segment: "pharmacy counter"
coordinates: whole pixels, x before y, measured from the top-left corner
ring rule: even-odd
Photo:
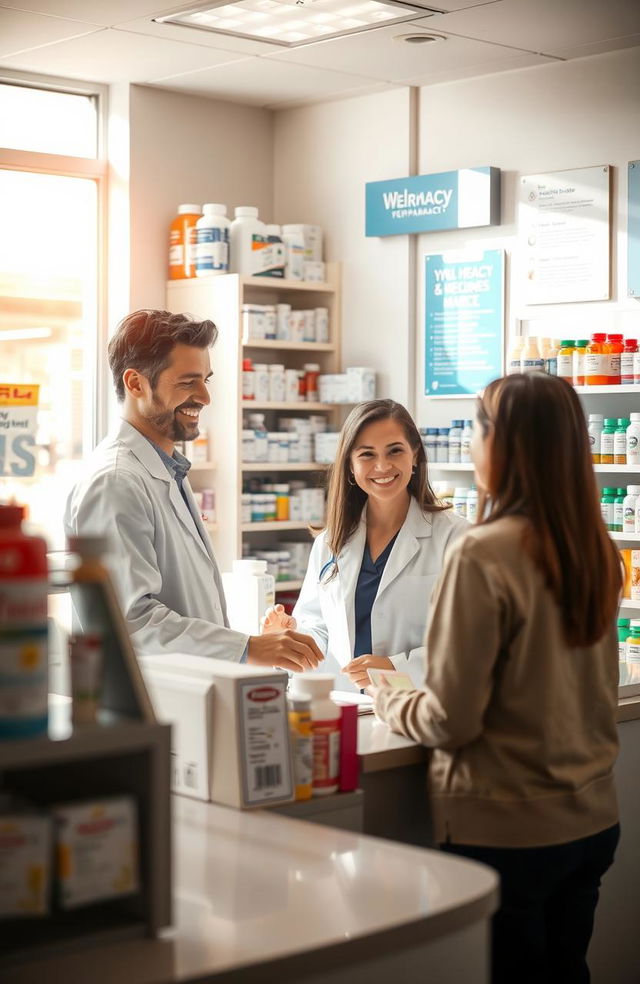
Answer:
[[[163,940],[133,940],[51,957],[44,961],[3,969],[2,984],[88,984],[176,984],[180,982],[241,982],[245,984],[292,981],[314,984],[388,984],[390,979],[419,982],[427,977],[438,984],[484,984],[488,979],[488,921],[497,904],[497,879],[490,869],[452,857],[286,818],[267,812],[245,813],[175,796],[175,929]]]

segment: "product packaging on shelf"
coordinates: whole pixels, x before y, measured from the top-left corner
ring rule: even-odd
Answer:
[[[50,908],[52,865],[52,824],[50,816],[21,812],[0,812],[0,919],[8,918],[42,916],[48,915]]]
[[[109,899],[130,895],[138,891],[140,886],[138,864],[138,820],[135,800],[129,796],[113,796],[84,802],[57,805],[53,809],[56,834],[58,867],[57,872],[58,901],[62,909],[71,909]]]

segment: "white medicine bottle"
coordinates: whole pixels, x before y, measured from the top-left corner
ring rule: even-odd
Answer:
[[[630,424],[626,430],[626,464],[636,466],[640,465],[640,413],[633,411],[630,415]]]
[[[541,355],[538,345],[538,341],[536,337],[530,336],[525,341],[521,353],[520,368],[520,372],[525,373],[544,370],[544,361]]]
[[[471,454],[471,444],[473,437],[473,420],[465,420],[461,438],[460,463],[469,463],[472,461]]]
[[[229,256],[230,222],[226,215],[226,205],[218,203],[206,203],[203,207],[203,215],[196,223],[196,277],[205,277],[229,272]]]
[[[230,272],[251,276],[256,275],[260,270],[262,259],[262,252],[267,247],[266,225],[259,219],[257,207],[241,206],[235,208],[234,213],[235,217],[230,226]]]
[[[257,635],[260,631],[260,620],[267,608],[273,606],[275,599],[275,581],[273,576],[267,572],[267,564],[266,560],[250,559],[237,559],[233,561],[231,574],[226,572],[222,574],[229,621],[233,628],[251,635]]]
[[[290,693],[293,698],[308,697],[311,701],[313,764],[312,796],[321,796],[336,793],[339,789],[341,710],[329,697],[334,684],[333,674],[315,673],[297,673],[290,679]]]
[[[629,485],[627,488],[627,493],[623,501],[623,515],[622,532],[634,534],[636,531],[636,519],[637,501],[640,494],[640,486],[636,485]]]

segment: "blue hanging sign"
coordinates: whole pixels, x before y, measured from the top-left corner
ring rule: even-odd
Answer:
[[[492,167],[476,167],[441,173],[366,183],[366,237],[373,237],[430,232],[500,224],[500,169]]]
[[[478,393],[489,381],[503,374],[505,262],[503,250],[462,250],[449,253],[425,255],[425,395],[446,397]]]

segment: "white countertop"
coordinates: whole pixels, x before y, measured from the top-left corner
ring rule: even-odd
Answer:
[[[175,839],[175,930],[164,940],[134,940],[61,956],[3,971],[3,984],[31,984],[38,979],[53,984],[115,984],[159,984],[207,979],[244,967],[242,981],[252,981],[252,968],[272,967],[276,979],[291,979],[297,955],[316,953],[315,960],[337,951],[345,961],[357,950],[371,956],[440,936],[488,918],[497,905],[497,878],[490,869],[450,856],[282,817],[268,812],[242,812],[174,796]]]
[[[425,747],[408,738],[392,732],[387,725],[380,721],[373,715],[358,717],[358,752],[361,762],[361,770],[365,773],[427,762],[428,751]]]

